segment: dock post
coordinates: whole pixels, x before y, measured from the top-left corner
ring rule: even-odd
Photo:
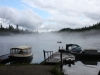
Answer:
[[[44,55],[44,60],[46,64],[46,62],[45,51],[44,49],[43,51]]]
[[[60,51],[60,47],[59,45],[59,49]]]
[[[51,54],[52,55],[50,51],[50,58],[52,57]]]
[[[63,49],[61,49],[59,50],[60,54],[60,60],[61,58],[60,67],[60,72],[63,73],[62,69],[63,67],[63,62],[62,57],[62,53],[66,51]]]
[[[52,52],[52,59],[53,57],[53,50]]]
[[[49,61],[50,57],[49,59],[49,55],[47,51],[48,61]]]
[[[60,66],[60,70],[62,73],[62,52],[60,52],[60,57],[61,61]]]
[[[100,71],[99,70],[98,75],[100,75]]]

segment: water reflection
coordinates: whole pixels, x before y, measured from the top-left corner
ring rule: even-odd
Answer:
[[[70,64],[63,65],[63,70],[64,74],[73,75],[98,75],[100,68],[100,60],[76,60],[73,65],[72,63]]]
[[[83,61],[85,60],[81,61],[83,64],[88,65],[97,65],[97,62],[99,61]]]

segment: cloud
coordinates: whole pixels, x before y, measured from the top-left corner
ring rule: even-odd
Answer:
[[[90,18],[94,20],[100,21],[100,12],[96,13],[86,13],[85,15]]]
[[[17,24],[24,27],[32,29],[35,29],[40,26],[43,22],[44,21],[40,18],[42,17],[40,17],[35,13],[31,10],[33,9],[19,10],[9,7],[2,7],[4,6],[0,7],[0,17],[7,20],[8,22],[9,20],[9,23]]]
[[[54,26],[57,27],[59,29],[64,27],[77,28],[78,28],[91,25],[92,24],[97,23],[99,20],[100,22],[99,18],[100,8],[99,10],[100,6],[100,0],[90,0],[92,1],[88,0],[22,0],[24,3],[34,8],[37,8],[42,10],[45,11],[46,11],[52,16],[47,19],[50,24],[50,22],[54,22],[58,25]],[[52,24],[51,26],[53,26]]]
[[[99,10],[100,6],[100,0],[21,0],[22,4],[25,8],[25,10],[19,10],[9,7],[5,7],[1,6],[0,9],[0,17],[5,19],[10,20],[8,21],[15,24],[19,24],[21,26],[38,30],[58,30],[62,28],[68,28],[66,27],[75,28],[79,28],[87,26],[92,25],[100,21],[100,8]],[[47,14],[51,14],[47,17],[43,18],[43,12],[42,13],[42,17],[40,17],[41,15],[40,16],[41,11],[43,11],[45,12],[44,15],[47,13]],[[34,9],[38,9],[37,13],[36,11],[35,13]],[[39,11],[39,15],[38,13]]]

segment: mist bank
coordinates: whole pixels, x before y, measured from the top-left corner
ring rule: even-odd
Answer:
[[[27,35],[25,34],[29,35],[27,34],[33,34],[33,32],[17,32],[19,33],[11,32],[0,32],[0,36],[6,36],[19,35]],[[34,33],[36,33],[35,31]]]
[[[60,33],[54,32],[45,33],[31,34],[21,34],[10,36],[0,36],[0,54],[3,55],[1,54],[5,54],[9,53],[9,49],[13,47],[19,46],[28,45],[32,47],[32,52],[34,53],[34,57],[33,61],[37,63],[38,62],[42,61],[43,59],[43,50],[57,52],[59,48],[60,45],[61,49],[63,46],[64,50],[66,48],[66,44],[77,44],[83,48],[84,49],[96,49],[100,51],[100,37],[99,33],[95,34],[98,31],[93,30],[95,31],[81,32],[64,32]],[[63,43],[57,43],[57,41],[61,41]]]
[[[65,36],[70,37],[68,36],[72,37],[77,36],[78,38],[78,36],[82,38],[85,37],[83,38],[87,37],[91,37],[89,36],[93,37],[100,36],[100,30],[87,30],[89,31],[76,32],[41,32],[43,33],[35,32],[30,32],[18,33],[4,32],[0,32],[0,36],[16,36],[23,35],[21,36],[25,35],[28,36],[32,35],[36,36],[36,35],[45,35],[50,36],[54,35]],[[35,35],[33,34],[37,34]],[[45,36],[45,38],[46,38],[46,37]]]

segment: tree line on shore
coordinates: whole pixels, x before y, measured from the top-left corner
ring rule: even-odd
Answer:
[[[1,22],[0,29],[0,34],[8,34],[12,33],[16,34],[23,33],[21,34],[26,33],[32,33],[32,32],[26,29],[27,30],[19,29],[19,24],[18,26],[17,24],[15,29],[12,25],[8,25],[10,26],[5,28],[5,26],[4,28]]]
[[[27,30],[19,29],[19,24],[18,26],[17,24],[15,29],[12,25],[8,25],[10,26],[5,28],[5,26],[4,28],[1,22],[0,29],[0,34],[7,34],[12,33],[17,34],[22,33],[20,34],[29,33],[34,33],[30,31],[26,29]],[[100,22],[98,23],[92,25],[92,26],[80,28],[73,29],[71,28],[64,28],[58,31],[59,32],[82,32],[83,31],[94,30],[92,29],[96,30],[100,30]]]
[[[96,24],[93,24],[92,26],[80,28],[73,29],[71,28],[64,28],[58,31],[59,32],[67,32],[65,31],[70,32],[74,32],[72,31],[77,32],[82,32],[83,31],[94,30],[92,29],[96,30],[100,30],[100,22]]]

